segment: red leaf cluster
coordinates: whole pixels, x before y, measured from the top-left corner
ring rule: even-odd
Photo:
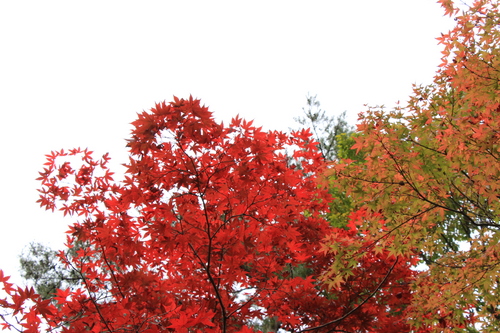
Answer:
[[[61,256],[69,268],[77,271],[81,279],[81,289],[59,290],[50,304],[29,291],[15,290],[1,274],[4,289],[15,302],[2,301],[1,306],[18,312],[28,299],[33,303],[29,310],[24,310],[21,322],[26,323],[26,332],[41,331],[41,317],[47,327],[65,332],[115,332],[122,331],[145,332],[249,332],[248,323],[256,318],[277,317],[283,329],[296,332],[307,328],[321,331],[344,326],[366,331],[395,332],[407,328],[400,317],[409,294],[408,284],[396,282],[412,279],[408,264],[401,264],[385,255],[372,255],[353,271],[360,274],[345,282],[346,289],[339,292],[322,283],[321,275],[331,264],[330,251],[322,251],[322,239],[334,231],[324,217],[328,209],[329,195],[315,179],[324,166],[308,131],[286,134],[279,132],[265,132],[236,117],[227,127],[214,121],[211,113],[196,100],[174,98],[174,102],[157,104],[151,111],[139,114],[129,141],[130,157],[124,182],[115,183],[107,166],[108,156],[95,161],[90,151],[77,149],[51,153],[41,175],[40,204],[45,208],[79,216],[79,221],[70,227],[67,245],[85,244],[72,256]],[[67,162],[58,162],[71,157],[82,159],[75,169]],[[379,301],[372,297],[377,291],[383,291]],[[289,147],[294,148],[292,155],[286,154]]]

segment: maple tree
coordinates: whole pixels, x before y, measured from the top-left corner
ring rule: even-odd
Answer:
[[[413,285],[413,299],[408,308],[408,318],[414,328],[426,328],[440,332],[453,331],[475,332],[479,327],[482,332],[498,331],[500,327],[500,245],[499,241],[500,187],[500,116],[499,82],[500,78],[500,15],[498,1],[477,0],[462,14],[452,1],[441,0],[446,13],[455,18],[456,27],[438,39],[443,46],[443,60],[431,86],[416,86],[408,104],[388,111],[375,107],[362,114],[353,149],[364,154],[364,162],[345,159],[335,165],[331,172],[333,186],[346,192],[363,220],[356,225],[363,237],[345,244],[330,271],[340,280],[338,267],[349,257],[358,262],[366,249],[378,252],[387,251],[396,256],[419,257],[422,266]],[[337,235],[331,234],[331,246],[334,254],[339,253]]]
[[[13,328],[26,332],[54,331],[69,332],[165,332],[252,332],[252,321],[272,316],[283,329],[293,332],[316,331],[407,332],[406,309],[412,296],[409,287],[414,278],[413,262],[385,251],[369,253],[359,261],[345,263],[352,274],[347,278],[329,280],[323,274],[332,264],[331,250],[326,251],[322,239],[333,232],[343,235],[342,241],[349,243],[359,236],[356,227],[361,214],[352,215],[351,229],[332,227],[326,218],[330,199],[327,188],[318,186],[317,176],[323,173],[325,164],[308,130],[295,131],[289,135],[279,132],[266,132],[237,117],[227,127],[214,121],[211,112],[196,99],[175,99],[170,103],[159,103],[151,111],[139,114],[129,141],[130,159],[124,179],[117,183],[108,167],[108,153],[96,161],[89,150],[52,151],[40,176],[40,205],[51,210],[59,209],[77,219],[68,229],[67,247],[72,253],[61,251],[58,258],[78,276],[80,283],[71,288],[57,290],[53,298],[44,300],[30,288],[14,287],[0,270],[0,279],[6,296],[0,300],[4,328]]]

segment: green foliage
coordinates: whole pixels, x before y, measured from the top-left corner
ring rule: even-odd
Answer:
[[[40,243],[33,242],[28,245],[26,250],[20,255],[20,262],[21,276],[32,284],[37,292],[44,299],[51,299],[58,289],[66,288],[77,283],[80,278],[78,274],[75,270],[67,268],[60,260],[58,256],[58,252]]]
[[[257,323],[253,323],[252,327],[256,332],[260,331],[264,333],[278,332],[280,324],[280,323],[276,317],[268,317]]]
[[[353,127],[347,123],[345,111],[336,117],[327,115],[324,110],[320,110],[320,103],[316,96],[307,95],[307,107],[303,109],[303,116],[295,119],[302,125],[310,127],[313,133],[315,140],[319,143],[318,148],[321,152],[324,158],[329,161],[349,161],[363,163],[364,155],[362,152],[351,149],[355,142],[355,138],[358,134],[355,132]],[[347,196],[344,190],[330,185],[329,192],[333,199],[330,204],[330,210],[327,217],[330,223],[333,227],[346,228],[348,217],[354,207],[351,198]],[[335,183],[335,179],[333,176],[330,181]]]
[[[350,160],[360,162],[364,161],[364,155],[362,151],[358,152],[351,147],[355,144],[355,138],[359,135],[355,132],[344,132],[336,136],[336,155],[339,160]]]
[[[324,110],[320,110],[320,103],[317,99],[317,95],[313,96],[309,95],[307,97],[307,107],[303,109],[304,115],[294,119],[305,128],[310,128],[315,139],[319,144],[318,149],[326,160],[330,161],[336,159],[344,148],[341,143],[339,136],[344,135],[350,136],[348,135],[353,132],[353,127],[347,123],[345,111],[336,117],[327,115]],[[343,144],[348,144],[344,139]]]

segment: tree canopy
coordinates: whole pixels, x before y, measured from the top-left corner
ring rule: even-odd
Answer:
[[[326,165],[307,129],[286,134],[279,132],[266,132],[237,117],[227,127],[214,121],[211,112],[196,99],[175,99],[172,103],[158,103],[151,111],[139,114],[127,146],[131,154],[124,180],[116,183],[108,166],[108,154],[97,160],[88,149],[57,150],[48,155],[45,169],[40,174],[40,205],[49,210],[59,209],[77,219],[68,231],[67,248],[73,249],[72,256],[63,251],[58,256],[78,277],[79,285],[57,290],[53,298],[44,300],[31,289],[14,288],[2,274],[4,289],[10,297],[2,301],[2,307],[10,310],[25,331],[36,332],[46,327],[64,332],[109,331],[163,332],[167,331],[250,332],[254,320],[274,318],[276,324],[288,331],[326,331],[354,328],[363,331],[400,331],[408,329],[403,314],[410,298],[409,282],[414,278],[409,263],[382,252],[365,258],[362,265],[352,268],[355,273],[337,289],[324,282],[322,273],[331,265],[331,254],[322,250],[322,240],[333,228],[325,218],[330,200],[327,188],[319,186],[317,178],[323,175]]]
[[[407,105],[388,111],[374,107],[362,115],[353,149],[364,154],[363,164],[348,159],[336,164],[331,172],[334,179],[332,185],[345,191],[364,215],[358,229],[365,236],[359,241],[343,249],[352,256],[367,248],[377,251],[386,250],[395,255],[418,256],[428,268],[419,273],[414,288],[415,301],[410,307],[410,319],[416,327],[437,327],[442,330],[473,331],[478,326],[483,331],[497,331],[500,326],[499,287],[499,252],[500,144],[500,104],[499,91],[500,57],[498,45],[500,41],[498,2],[494,1],[475,1],[466,12],[460,14],[451,1],[441,1],[449,15],[454,15],[457,25],[453,30],[437,39],[444,47],[442,62],[431,86],[414,86],[414,92]],[[332,247],[336,246],[336,237],[332,237]]]
[[[57,257],[76,278],[76,285],[56,289],[52,298],[41,297],[31,288],[14,287],[0,270],[0,280],[5,296],[0,301],[2,326],[25,332],[57,331],[64,332],[254,332],[256,322],[265,321],[273,331],[306,332],[497,332],[500,327],[499,276],[500,113],[500,14],[497,1],[477,0],[462,14],[451,0],[440,0],[447,14],[456,18],[456,27],[438,39],[443,46],[443,59],[431,86],[415,86],[409,102],[390,111],[374,106],[361,115],[356,132],[339,134],[348,126],[325,115],[314,98],[310,98],[307,116],[318,140],[307,129],[286,133],[264,130],[236,117],[227,126],[214,120],[211,112],[193,97],[160,103],[150,110],[139,114],[127,145],[130,155],[124,180],[116,181],[108,167],[109,155],[96,160],[88,149],[75,149],[50,152],[40,178],[40,205],[49,210],[59,209],[75,218],[68,231],[67,251],[61,251]],[[322,121],[326,124],[323,130],[315,125]]]

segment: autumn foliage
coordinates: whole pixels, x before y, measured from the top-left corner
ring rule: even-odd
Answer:
[[[460,13],[451,1],[441,1],[450,15],[454,15],[457,25],[453,30],[437,39],[444,46],[442,62],[431,86],[416,86],[408,104],[388,112],[375,107],[362,115],[353,149],[364,154],[364,163],[346,159],[335,166],[331,174],[335,179],[332,185],[346,191],[353,201],[366,212],[364,223],[359,226],[365,237],[344,250],[351,255],[359,253],[359,247],[372,248],[376,252],[386,250],[397,256],[418,254],[423,265],[414,286],[414,300],[409,309],[409,319],[415,327],[428,327],[438,331],[498,331],[500,327],[500,274],[499,216],[500,212],[500,93],[499,87],[500,71],[500,15],[497,1],[475,1],[466,12]],[[386,218],[380,224],[380,215]]]
[[[290,331],[327,331],[344,328],[366,331],[399,332],[408,328],[403,314],[410,298],[409,283],[414,276],[409,263],[383,252],[365,257],[361,266],[349,266],[353,276],[344,280],[325,283],[322,273],[331,265],[331,253],[326,251],[322,239],[335,231],[325,217],[331,198],[326,188],[318,185],[317,176],[324,172],[325,164],[307,130],[288,134],[277,132],[265,132],[236,117],[227,127],[214,121],[211,113],[196,100],[175,98],[174,102],[157,104],[151,111],[140,113],[128,144],[130,159],[124,180],[116,183],[107,165],[109,156],[94,160],[90,151],[78,149],[52,152],[41,175],[40,205],[48,209],[59,209],[77,219],[68,232],[67,248],[74,248],[73,255],[61,251],[60,258],[81,277],[80,288],[58,290],[52,301],[43,301],[30,289],[15,288],[2,276],[7,297],[0,305],[12,311],[27,333],[51,329],[66,332],[167,332],[251,332],[251,323],[258,319],[271,318],[284,329]],[[349,243],[356,232],[339,229]]]
[[[15,287],[0,270],[0,284],[3,288],[0,304],[3,327],[25,332],[252,332],[263,319],[288,332],[455,332],[499,331],[500,323],[500,203],[500,48],[500,15],[497,1],[477,1],[461,14],[451,0],[440,0],[446,13],[457,20],[456,28],[438,39],[443,46],[443,60],[431,86],[416,86],[408,103],[389,111],[373,107],[361,115],[358,131],[350,137],[338,137],[337,161],[326,163],[307,129],[288,134],[264,131],[237,117],[228,126],[216,122],[208,109],[192,98],[160,103],[149,111],[139,114],[127,144],[130,155],[124,178],[118,182],[108,167],[109,155],[96,159],[88,149],[52,151],[40,176],[40,206],[72,216],[74,223],[69,226],[66,250],[59,253],[60,260],[78,277],[78,286],[57,291],[52,299],[43,300],[32,288]],[[352,152],[342,151],[350,140],[355,140]]]

